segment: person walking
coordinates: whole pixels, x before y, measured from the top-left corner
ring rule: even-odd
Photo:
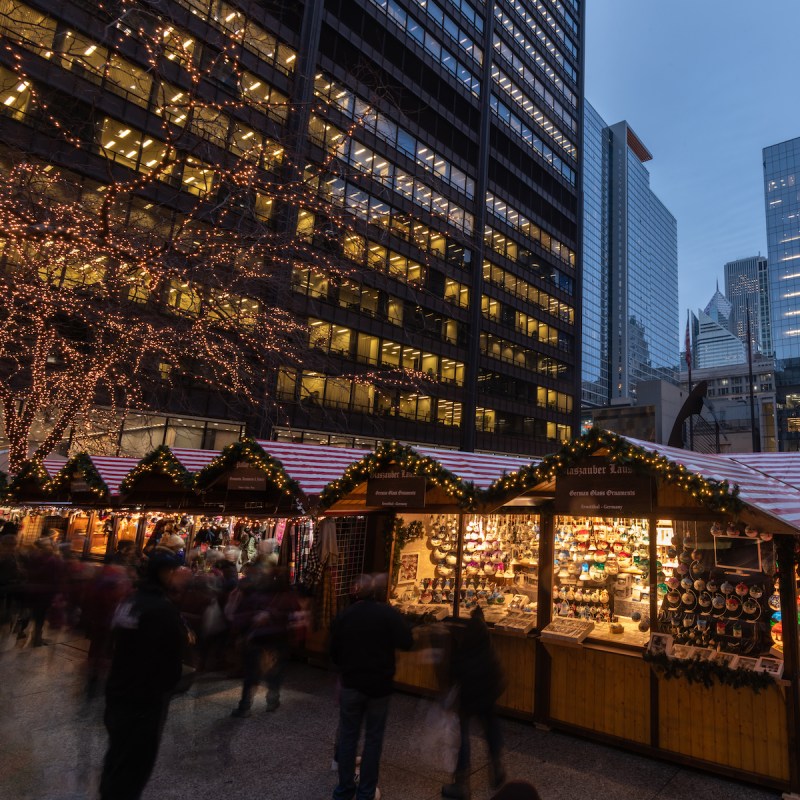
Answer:
[[[504,680],[500,663],[492,646],[490,634],[480,607],[476,607],[460,635],[454,635],[451,663],[451,680],[458,689],[458,711],[460,726],[460,743],[453,783],[443,786],[442,797],[464,800],[470,798],[469,775],[470,759],[470,724],[473,717],[477,717],[483,726],[490,757],[490,782],[493,789],[499,788],[505,781],[505,773],[501,759],[502,737],[495,705],[504,688]]]
[[[106,707],[104,721],[110,737],[100,783],[100,800],[139,800],[155,764],[171,694],[182,676],[182,656],[188,637],[188,631],[168,594],[181,563],[179,555],[160,548],[151,554],[146,566],[145,578],[134,593],[120,604],[112,619],[114,650],[106,690]]]
[[[413,642],[410,628],[397,610],[378,599],[382,584],[366,574],[358,579],[354,589],[358,601],[338,615],[331,626],[330,655],[340,672],[341,690],[337,753],[338,769],[338,784],[333,793],[333,800],[377,800],[380,796],[377,786],[380,759],[395,666],[395,649],[410,650]],[[364,746],[360,768],[360,780],[357,787],[355,781],[356,753],[362,722],[365,730]]]

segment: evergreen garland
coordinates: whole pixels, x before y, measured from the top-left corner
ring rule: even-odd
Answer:
[[[154,472],[163,474],[171,480],[175,485],[185,489],[191,489],[193,476],[180,462],[167,445],[161,445],[141,459],[139,463],[125,476],[120,485],[120,494],[128,493],[134,488],[136,480],[143,475]]]
[[[5,494],[9,499],[13,499],[17,497],[22,489],[22,485],[27,481],[32,481],[38,485],[43,492],[47,493],[46,487],[50,479],[49,475],[46,470],[41,461],[35,460],[28,460],[23,465],[19,471],[14,475],[10,483],[5,488]]]
[[[661,677],[666,679],[685,678],[689,684],[699,683],[709,689],[715,680],[721,684],[737,688],[750,687],[757,693],[774,682],[772,677],[767,673],[744,669],[732,669],[721,663],[694,658],[688,659],[673,658],[664,653],[653,654],[646,651],[643,655],[644,660],[650,663]]]
[[[109,493],[109,489],[98,472],[87,453],[81,452],[69,459],[54,477],[45,483],[44,490],[48,493],[54,494],[60,491],[68,491],[75,472],[80,473],[92,493],[96,495],[98,499],[106,497]]]
[[[373,473],[391,465],[414,475],[423,477],[435,486],[443,488],[454,500],[456,504],[464,508],[471,508],[475,500],[476,492],[472,483],[463,481],[432,458],[418,454],[413,448],[395,441],[387,441],[379,444],[374,452],[368,453],[360,460],[350,465],[339,479],[333,481],[325,487],[320,497],[320,510],[325,511],[370,477]]]
[[[287,475],[281,462],[267,454],[256,441],[250,438],[245,438],[224,448],[220,454],[205,467],[195,474],[192,482],[193,488],[197,491],[202,491],[228,470],[233,469],[238,462],[245,462],[265,473],[269,481],[286,495],[302,496],[302,491],[298,483]]]
[[[739,487],[728,482],[705,478],[690,471],[682,464],[673,462],[665,457],[628,442],[616,434],[593,427],[584,436],[565,445],[557,453],[547,456],[540,462],[504,476],[493,483],[486,492],[486,497],[492,499],[500,497],[513,490],[523,491],[544,482],[549,482],[564,474],[566,468],[579,463],[600,449],[606,449],[610,462],[631,467],[639,474],[653,475],[684,490],[708,508],[719,512],[736,513],[744,506],[739,497]]]

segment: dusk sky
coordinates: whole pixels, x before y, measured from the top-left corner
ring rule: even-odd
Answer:
[[[648,164],[652,188],[677,219],[678,233],[681,332],[688,308],[704,308],[719,281],[724,292],[723,264],[734,259],[767,252],[763,192],[762,148],[800,135],[800,57],[795,43],[800,24],[800,0],[670,0],[587,0],[586,31],[586,97],[609,125],[625,118],[654,156]]]

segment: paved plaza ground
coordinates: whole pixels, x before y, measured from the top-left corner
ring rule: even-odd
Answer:
[[[155,771],[144,796],[150,800],[328,800],[336,780],[330,768],[335,728],[334,674],[305,664],[291,663],[279,711],[265,714],[262,697],[251,718],[240,720],[229,717],[239,693],[238,681],[212,676],[197,681],[189,693],[174,699]],[[86,642],[66,633],[60,639],[43,648],[17,648],[9,638],[0,643],[0,800],[94,800],[107,737],[102,722],[102,698],[87,703],[82,692]],[[538,731],[527,723],[504,721],[508,777],[529,780],[538,786],[543,800],[650,800],[657,798],[704,800],[775,800],[776,794],[553,732]],[[436,800],[447,775],[438,768],[434,755],[418,752],[429,702],[402,693],[393,697],[379,783],[384,800]],[[473,799],[486,800],[493,794],[488,787],[487,753],[477,737],[473,747]]]

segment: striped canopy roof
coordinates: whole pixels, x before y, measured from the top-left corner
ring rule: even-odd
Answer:
[[[367,450],[319,445],[259,440],[258,444],[271,456],[281,461],[287,474],[298,482],[306,495],[310,497],[318,496],[329,483],[340,478],[347,467],[363,458],[372,451]],[[433,459],[465,482],[472,482],[479,488],[484,489],[504,474],[532,464],[530,458],[473,453],[417,446],[412,446],[413,450],[421,456]]]
[[[169,448],[170,452],[174,455],[178,462],[191,474],[198,472],[206,466],[215,458],[219,455],[219,451],[211,450],[201,450],[185,448]]]
[[[793,527],[800,528],[800,493],[796,487],[773,476],[756,468],[753,456],[782,455],[778,454],[735,454],[723,456],[693,452],[628,437],[623,438],[632,444],[660,455],[674,463],[682,464],[689,470],[708,479],[724,480],[739,486],[739,496],[742,501]],[[800,473],[800,462],[798,462],[798,473]]]
[[[751,469],[755,470],[771,478],[787,484],[800,492],[800,452],[775,452],[773,453],[727,453],[721,456],[727,460],[732,460]]]
[[[43,460],[43,465],[48,474],[51,478],[63,467],[67,460],[66,457],[54,454],[47,457]],[[0,449],[0,471],[9,475],[9,466],[8,449]]]
[[[111,496],[117,496],[119,493],[119,488],[122,481],[129,472],[138,464],[140,459],[129,457],[97,456],[92,455],[89,459],[100,477],[107,487]]]

